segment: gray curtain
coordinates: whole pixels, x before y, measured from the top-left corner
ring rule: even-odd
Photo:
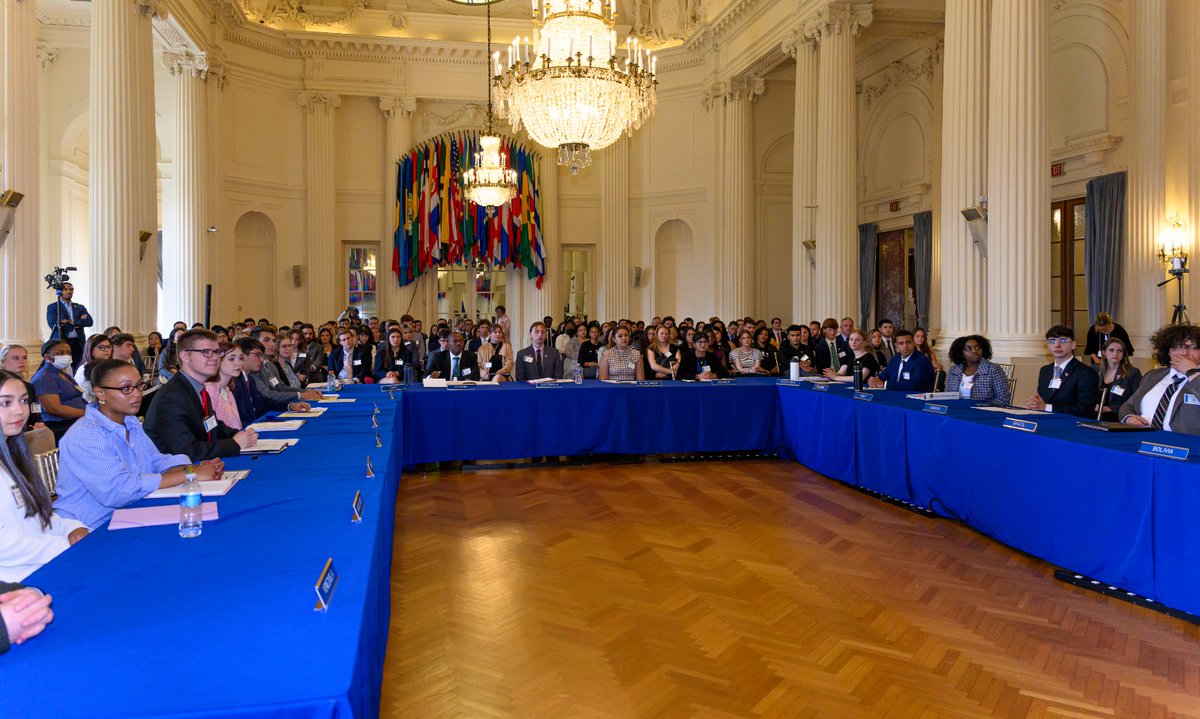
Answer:
[[[929,325],[929,310],[931,289],[932,251],[932,211],[924,211],[913,216],[914,228],[914,252],[916,293],[915,302],[919,325]]]
[[[1126,191],[1127,179],[1125,171],[1094,178],[1087,183],[1085,216],[1085,283],[1090,319],[1094,322],[1096,314],[1102,311],[1113,313],[1119,296],[1121,280],[1121,259],[1126,230]]]
[[[870,306],[876,279],[877,241],[878,228],[876,223],[865,223],[858,226],[859,244],[859,284],[861,327],[867,327],[870,314]]]

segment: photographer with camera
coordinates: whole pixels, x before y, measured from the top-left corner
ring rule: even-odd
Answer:
[[[58,300],[47,306],[46,321],[51,330],[50,340],[63,340],[70,347],[73,367],[77,367],[83,359],[83,348],[86,337],[85,328],[93,326],[93,318],[83,305],[72,302],[74,287],[69,281],[70,277],[66,274],[66,270],[75,271],[74,267],[63,268],[55,267],[53,272],[45,277],[49,289],[55,289],[59,296]]]

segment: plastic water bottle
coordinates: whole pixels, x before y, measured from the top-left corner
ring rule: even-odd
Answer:
[[[576,365],[573,370],[573,377],[574,383],[578,385],[582,384],[583,380],[583,370],[581,366]]]
[[[326,388],[326,393],[331,394],[336,391],[336,380],[334,376],[330,374],[327,379]]]
[[[414,384],[415,380],[415,373],[413,367],[406,365],[403,370],[403,383],[405,386]]]
[[[200,536],[203,524],[202,517],[202,493],[200,485],[197,481],[193,472],[188,472],[180,497],[180,511],[179,534],[181,538],[191,538]]]
[[[790,361],[789,370],[789,379],[792,381],[798,381],[800,377],[801,364],[798,356],[793,356]]]

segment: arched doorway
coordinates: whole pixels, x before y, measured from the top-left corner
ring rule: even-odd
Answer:
[[[682,316],[688,314],[693,309],[685,306],[687,294],[685,290],[687,268],[692,267],[694,236],[691,228],[684,220],[672,219],[663,223],[655,234],[654,294],[655,304],[652,314],[664,316],[670,314]]]
[[[236,318],[241,319],[248,316],[273,318],[274,314],[276,265],[275,258],[276,230],[275,225],[267,215],[257,212],[247,212],[238,219],[235,228],[236,288]]]

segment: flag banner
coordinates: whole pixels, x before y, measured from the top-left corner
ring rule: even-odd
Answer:
[[[539,155],[518,142],[504,137],[501,148],[518,177],[518,192],[514,199],[488,216],[486,209],[470,201],[463,186],[463,172],[471,166],[480,147],[478,132],[457,131],[442,134],[412,148],[398,160],[394,221],[392,269],[400,286],[410,285],[432,268],[444,268],[482,261],[494,268],[522,268],[540,290],[545,272],[538,172]]]

